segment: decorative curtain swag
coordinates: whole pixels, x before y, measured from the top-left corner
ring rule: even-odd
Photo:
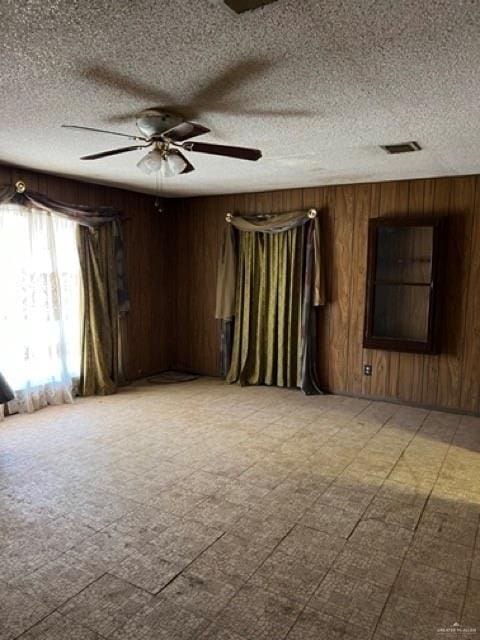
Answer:
[[[15,186],[7,185],[0,189],[0,205],[11,203],[17,204],[27,207],[34,208],[75,221],[82,226],[94,230],[107,223],[113,223],[115,259],[117,266],[117,293],[120,315],[126,314],[129,309],[129,301],[125,269],[124,244],[122,227],[120,223],[122,215],[117,209],[110,207],[91,207],[84,205],[66,203],[49,198],[42,194],[28,190],[23,182],[19,181]]]
[[[227,381],[245,384],[274,384],[278,386],[299,387],[306,393],[320,393],[315,371],[315,322],[313,308],[325,303],[324,277],[321,262],[320,229],[316,209],[278,214],[266,214],[242,216],[228,214],[220,255],[217,277],[216,318],[221,320],[221,367]]]
[[[25,183],[17,182],[15,186],[0,187],[0,205],[12,203],[65,218],[78,223],[77,240],[83,287],[83,310],[82,355],[80,383],[81,395],[104,394],[114,393],[118,383],[124,382],[124,340],[122,335],[125,323],[124,319],[129,309],[129,301],[125,269],[125,254],[120,212],[112,207],[93,207],[56,201],[36,192],[26,190]]]
[[[308,223],[313,227],[313,283],[312,306],[320,306],[325,304],[325,292],[324,277],[321,263],[320,236],[320,230],[317,213],[315,209],[276,214],[262,214],[242,216],[227,213],[226,218],[227,224],[224,232],[217,274],[216,307],[215,318],[226,320],[233,318],[235,314],[236,259],[235,236],[233,227],[240,231],[278,234]]]

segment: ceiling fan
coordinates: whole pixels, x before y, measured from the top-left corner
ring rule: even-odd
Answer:
[[[181,115],[165,111],[160,108],[151,108],[140,112],[136,117],[136,125],[142,135],[138,136],[106,130],[74,125],[61,125],[65,128],[91,131],[125,137],[131,140],[144,142],[143,143],[83,156],[81,160],[93,160],[141,149],[152,148],[137,164],[138,168],[147,175],[158,171],[164,177],[171,177],[193,171],[194,167],[180,150],[203,153],[253,161],[258,160],[262,155],[261,151],[257,149],[192,141],[190,139],[207,133],[211,130],[199,124],[185,120]]]

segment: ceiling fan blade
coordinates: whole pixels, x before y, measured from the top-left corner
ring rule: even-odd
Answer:
[[[122,133],[88,127],[83,126],[71,125],[61,125],[61,127],[70,129],[83,130],[105,133],[107,134],[125,137],[132,140],[146,140],[146,138],[136,136]]]
[[[141,81],[129,78],[128,76],[116,71],[98,66],[93,66],[85,69],[80,73],[83,77],[101,86],[106,86],[118,91],[132,95],[137,99],[140,99],[155,103],[159,102],[169,104],[173,102],[171,97],[166,93],[146,84]]]
[[[241,159],[255,161],[262,157],[262,152],[257,149],[242,147],[230,146],[198,142],[185,142],[180,146],[185,150],[190,151],[223,156]]]
[[[196,105],[203,103],[210,104],[221,101],[225,97],[237,90],[251,79],[265,74],[270,64],[264,61],[252,58],[244,60],[227,67],[220,75],[208,82],[194,94],[191,99],[191,103]]]
[[[126,122],[130,122],[130,123],[134,122],[139,109],[135,110],[137,111],[132,111],[127,113],[117,114],[117,115],[104,118],[106,122],[114,124],[118,124]]]
[[[83,160],[92,160],[115,155],[139,149],[143,149],[152,145],[148,144],[146,145],[136,145],[107,151],[89,155],[88,156],[84,156],[79,159]]]
[[[161,136],[175,142],[179,142],[210,132],[208,128],[196,123],[186,121],[166,131]]]
[[[189,173],[195,170],[195,168],[181,152],[176,149],[169,148],[169,152],[170,154],[174,154],[182,158],[182,159],[186,164],[185,169],[180,173],[183,174]]]

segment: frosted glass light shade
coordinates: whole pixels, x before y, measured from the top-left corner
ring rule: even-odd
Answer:
[[[168,153],[166,159],[158,149],[154,149],[144,156],[143,156],[137,164],[137,167],[144,173],[148,175],[159,171],[162,177],[167,178],[180,174],[187,166],[186,162],[182,158],[182,157],[174,153]]]
[[[154,149],[148,153],[140,159],[136,166],[144,173],[148,175],[161,170],[163,164],[165,164],[162,154],[158,149]]]
[[[170,169],[174,175],[180,174],[186,168],[187,164],[181,156],[174,153],[170,153],[167,157],[167,162]]]

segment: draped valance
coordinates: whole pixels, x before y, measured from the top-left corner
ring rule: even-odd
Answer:
[[[35,208],[74,220],[84,226],[94,228],[98,226],[121,218],[121,213],[117,210],[111,207],[92,207],[84,205],[66,203],[49,198],[42,194],[32,191],[18,191],[14,186],[8,185],[0,188],[0,205],[12,203]]]
[[[226,218],[227,222],[224,233],[218,267],[217,278],[216,305],[215,318],[226,320],[232,318],[235,314],[236,260],[235,238],[234,227],[240,231],[273,234],[277,234],[305,224],[310,224],[313,228],[313,247],[312,306],[319,306],[325,304],[325,296],[324,277],[321,262],[321,252],[320,229],[316,210],[311,208],[308,212],[304,210],[275,214],[237,215],[227,214]]]
[[[108,223],[113,223],[114,249],[117,272],[117,295],[120,316],[126,314],[129,309],[129,301],[126,278],[125,265],[125,253],[122,227],[120,223],[122,218],[122,212],[112,207],[103,206],[99,207],[92,207],[84,205],[67,203],[53,199],[34,191],[26,190],[22,182],[20,191],[17,187],[10,185],[0,187],[0,205],[15,204],[44,211],[76,222],[83,227],[87,227],[93,232],[100,227]]]

